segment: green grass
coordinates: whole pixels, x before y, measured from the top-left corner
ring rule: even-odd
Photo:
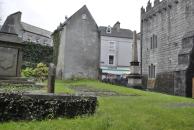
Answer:
[[[115,91],[122,94],[137,94],[141,96],[130,96],[98,97],[99,105],[96,112],[93,116],[88,116],[78,117],[74,119],[59,118],[59,119],[41,121],[19,122],[12,122],[4,123],[0,125],[0,129],[5,130],[194,130],[194,100],[182,97],[171,96],[163,94],[148,92],[141,91],[118,86],[101,83],[97,81],[85,80],[71,82],[73,81],[57,81],[55,91],[58,93],[75,93],[75,91],[71,90],[71,86],[85,86],[94,88],[99,89]],[[182,105],[176,105],[178,104],[184,104]]]
[[[73,94],[76,92],[72,90],[71,87],[83,86],[96,89],[102,90],[106,90],[113,91],[117,92],[121,94],[131,94],[142,95],[146,95],[148,94],[139,90],[131,89],[125,88],[127,87],[113,85],[109,84],[106,84],[99,81],[91,80],[80,80],[76,81],[57,81],[56,84],[55,92],[58,93],[68,93]]]
[[[75,91],[69,88],[65,83],[65,81],[62,81],[58,80],[57,82],[56,80],[55,87],[55,93],[62,94],[74,94],[75,92]]]

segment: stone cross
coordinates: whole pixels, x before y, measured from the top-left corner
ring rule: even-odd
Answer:
[[[55,80],[56,68],[54,64],[52,63],[50,63],[49,66],[48,80],[48,87],[47,85],[48,89],[48,93],[54,93],[55,85]]]
[[[133,33],[133,39],[132,52],[132,62],[138,62],[138,56],[137,43],[137,35],[135,30]]]

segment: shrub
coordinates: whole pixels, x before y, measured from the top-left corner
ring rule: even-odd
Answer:
[[[27,67],[27,68],[22,70],[22,76],[27,77],[34,77],[37,81],[41,81],[42,82],[47,79],[48,75],[48,69],[47,65],[42,63],[38,63],[34,69],[32,68]]]
[[[34,72],[33,68],[30,68],[28,67],[22,70],[22,76],[25,77],[34,77]]]
[[[35,78],[39,81],[43,81],[42,82],[47,79],[48,75],[48,66],[47,68],[46,64],[40,63],[38,64],[37,65],[37,66],[34,70],[34,74]]]
[[[95,97],[86,97],[76,96],[58,95],[54,95],[46,94],[42,95],[28,94],[0,93],[0,121],[19,120],[32,120],[34,119],[39,120],[48,118],[65,117],[63,116],[70,117],[74,117],[79,115],[88,114],[93,114],[95,111],[97,104],[97,98]]]

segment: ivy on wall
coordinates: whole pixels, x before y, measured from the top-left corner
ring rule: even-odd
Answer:
[[[53,61],[55,65],[57,65],[58,59],[59,50],[60,40],[60,32],[61,31],[57,30],[52,34],[53,40]]]
[[[53,62],[53,47],[47,46],[42,45],[29,42],[30,43],[27,43],[23,49],[23,64],[22,66],[23,68],[30,67],[34,68],[36,65],[36,64],[41,62],[48,65],[49,63]]]

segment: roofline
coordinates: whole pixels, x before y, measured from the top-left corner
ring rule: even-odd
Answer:
[[[18,11],[14,13],[7,16],[7,17],[17,14],[22,14],[22,12],[20,11]]]
[[[67,23],[70,19],[71,20],[72,17],[76,14],[83,8],[85,7],[88,11],[91,17],[94,21],[97,27],[98,28],[99,28],[95,20],[89,10],[86,5],[84,5],[74,13],[67,19],[64,21],[61,27],[63,28]],[[55,29],[51,35],[52,35],[57,31],[61,31],[61,30],[57,28],[58,29]]]
[[[28,32],[41,36],[51,39],[49,38],[52,38],[44,35],[38,34],[34,32],[33,32],[23,29],[23,31]]]
[[[100,36],[104,36],[111,37],[122,38],[133,39],[133,36],[132,38],[126,37],[113,36],[105,35],[101,35],[100,33]],[[137,37],[138,41],[139,40],[142,39]]]
[[[31,26],[32,26],[36,28],[38,28],[45,31],[52,33],[51,31],[44,29],[43,28],[32,25],[25,22],[21,22],[23,21],[20,22]],[[24,30],[25,30],[25,29],[24,28]]]
[[[101,35],[100,33],[100,36],[104,36],[111,37],[120,38],[133,39],[133,36],[132,38],[126,37],[113,36],[105,35]]]
[[[127,30],[133,32],[132,30],[124,28],[120,28],[120,30]],[[99,26],[99,30],[101,28],[107,28],[107,26]],[[113,28],[112,26],[111,28]]]

